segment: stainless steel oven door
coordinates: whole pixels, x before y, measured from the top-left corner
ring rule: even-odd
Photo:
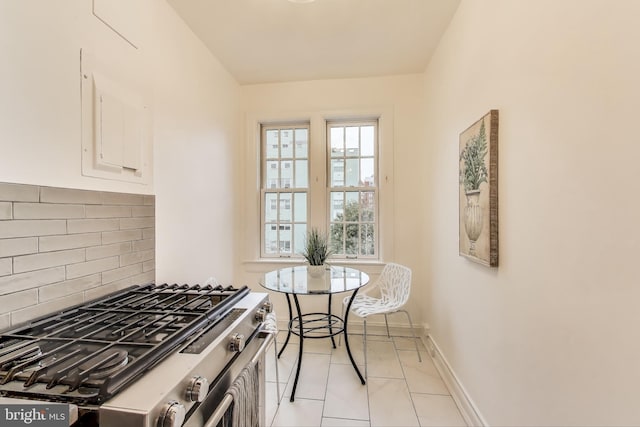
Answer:
[[[187,415],[187,419],[183,425],[187,427],[229,427],[233,426],[260,427],[265,426],[265,351],[271,345],[274,338],[273,334],[268,332],[258,332],[233,362],[218,378],[211,386],[205,399]]]

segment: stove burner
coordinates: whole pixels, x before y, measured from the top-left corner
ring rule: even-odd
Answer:
[[[128,352],[125,350],[115,350],[107,351],[96,356],[85,362],[79,366],[81,372],[89,371],[89,379],[99,379],[106,378],[128,364],[129,360]]]
[[[239,289],[195,286],[148,285],[135,286],[36,320],[0,335],[0,396],[43,399],[87,405],[101,404],[122,390],[185,343],[209,328],[229,312],[233,306],[250,292],[246,286]]]

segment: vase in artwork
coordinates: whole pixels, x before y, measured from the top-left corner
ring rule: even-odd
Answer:
[[[483,214],[482,209],[479,203],[480,190],[472,190],[465,193],[467,201],[464,212],[464,222],[466,233],[470,241],[469,254],[475,256],[475,244],[482,231],[483,223]]]

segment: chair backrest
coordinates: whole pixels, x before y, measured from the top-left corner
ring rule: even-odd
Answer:
[[[403,305],[407,302],[410,292],[412,271],[407,267],[399,264],[389,263],[385,265],[377,282],[382,298],[386,304],[395,307],[399,307]]]

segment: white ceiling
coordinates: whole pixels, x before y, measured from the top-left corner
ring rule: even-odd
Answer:
[[[423,72],[441,37],[461,0],[316,0],[310,3],[294,3],[288,0],[167,0],[170,4],[240,84],[391,75]]]

